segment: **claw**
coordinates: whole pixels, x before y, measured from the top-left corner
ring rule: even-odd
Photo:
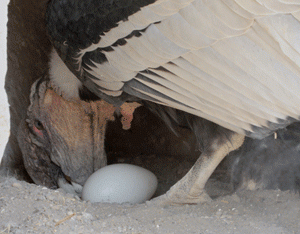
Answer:
[[[58,179],[58,184],[59,188],[62,188],[65,192],[75,195],[79,197],[81,197],[81,195],[83,187],[81,185],[74,182],[71,182],[71,185],[65,178],[61,177],[59,178]]]
[[[212,200],[205,190],[198,196],[197,197],[193,197],[187,194],[182,194],[181,190],[173,191],[170,189],[166,194],[159,196],[148,201],[145,203],[149,206],[158,206],[162,207],[173,206],[179,206],[187,204],[192,205],[198,204],[211,202]]]

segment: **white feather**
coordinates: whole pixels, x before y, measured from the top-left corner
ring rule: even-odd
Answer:
[[[223,34],[223,38],[235,36],[243,34],[247,29],[248,28],[242,29],[234,29],[225,24],[224,21],[219,18],[218,17],[213,11],[211,11],[205,3],[207,1],[202,1],[198,0],[200,1],[195,1],[192,3],[193,5],[199,13],[199,14],[207,20],[203,21],[198,22],[200,25],[200,22],[201,22],[202,25],[212,29],[222,34]]]
[[[268,127],[269,122],[278,123],[279,119],[296,118],[300,116],[300,3],[295,0],[191,0],[159,0],[154,3],[145,7],[105,34],[98,43],[81,51],[81,56],[88,51],[112,45],[118,39],[127,36],[134,30],[145,29],[140,36],[127,38],[124,45],[113,47],[114,51],[104,52],[108,61],[102,64],[97,64],[86,71],[100,80],[93,81],[105,89],[113,96],[120,95],[124,86],[133,89],[158,103],[182,110],[210,120],[240,133],[244,130],[251,131],[251,126]],[[131,87],[130,81],[134,79],[139,82]],[[151,89],[157,91],[158,95],[151,93]],[[144,78],[137,76],[140,71]]]
[[[157,67],[161,64],[163,64],[169,61],[166,57],[168,57],[164,54],[160,54],[153,50],[154,47],[141,38],[134,37],[129,40],[127,40],[127,45],[126,47],[121,47],[121,49],[127,51],[127,47],[129,48],[128,50],[131,50],[131,53],[135,53],[139,55],[136,55],[137,56],[139,56],[143,57],[141,62],[144,63],[145,60],[150,61],[144,64],[147,65],[152,64],[149,66],[153,67]],[[136,56],[135,55],[132,56],[134,57]]]
[[[297,6],[297,4],[286,4],[281,2],[277,0],[255,0],[258,2],[262,5],[271,10],[277,13],[292,13],[298,11],[299,4],[299,2]]]
[[[250,20],[254,19],[255,15],[251,13],[238,4],[235,0],[222,0],[222,2],[223,2],[233,11],[237,14],[245,18]]]
[[[243,30],[250,27],[252,23],[252,20],[246,19],[246,18],[239,15],[232,11],[226,4],[221,1],[208,1],[207,0],[206,5],[210,10],[213,14],[214,14],[223,22],[229,27],[233,29],[239,30]]]
[[[270,15],[274,14],[274,11],[271,10],[262,5],[255,0],[235,0],[242,8],[253,14],[257,16],[263,16]]]
[[[79,89],[82,85],[81,81],[70,71],[61,59],[55,50],[53,49],[51,53],[50,58],[49,67],[50,65],[49,73],[49,77],[57,89],[58,88],[59,88],[59,92],[61,92],[66,99],[78,99],[79,97]]]

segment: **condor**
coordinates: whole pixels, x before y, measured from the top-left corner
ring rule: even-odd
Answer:
[[[190,171],[165,194],[155,199],[158,203],[169,204],[198,203],[209,199],[204,188],[206,182],[221,160],[230,152],[240,147],[246,137],[261,139],[290,124],[299,120],[300,110],[300,6],[299,0],[253,0],[249,1],[235,0],[133,0],[129,1],[87,0],[53,0],[48,4],[46,19],[49,35],[55,49],[51,56],[49,77],[54,87],[59,90],[67,100],[90,100],[101,99],[117,107],[121,107],[125,103],[138,103],[145,106],[162,118],[174,130],[174,125],[182,125],[190,128],[196,136],[201,155]],[[76,182],[76,176],[70,179]]]

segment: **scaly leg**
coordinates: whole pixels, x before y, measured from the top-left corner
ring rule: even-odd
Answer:
[[[190,170],[183,178],[170,188],[170,190],[165,194],[156,198],[149,202],[150,205],[170,205],[193,204],[202,203],[210,200],[209,196],[206,192],[204,188],[207,181],[215,169],[225,156],[230,152],[239,148],[242,144],[244,140],[244,136],[233,132],[229,138],[221,140],[217,139],[213,141],[209,149],[203,152],[195,164]]]

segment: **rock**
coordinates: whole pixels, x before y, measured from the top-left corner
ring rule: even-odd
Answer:
[[[22,185],[19,183],[16,182],[12,184],[12,186],[17,188],[20,189],[22,188]]]

